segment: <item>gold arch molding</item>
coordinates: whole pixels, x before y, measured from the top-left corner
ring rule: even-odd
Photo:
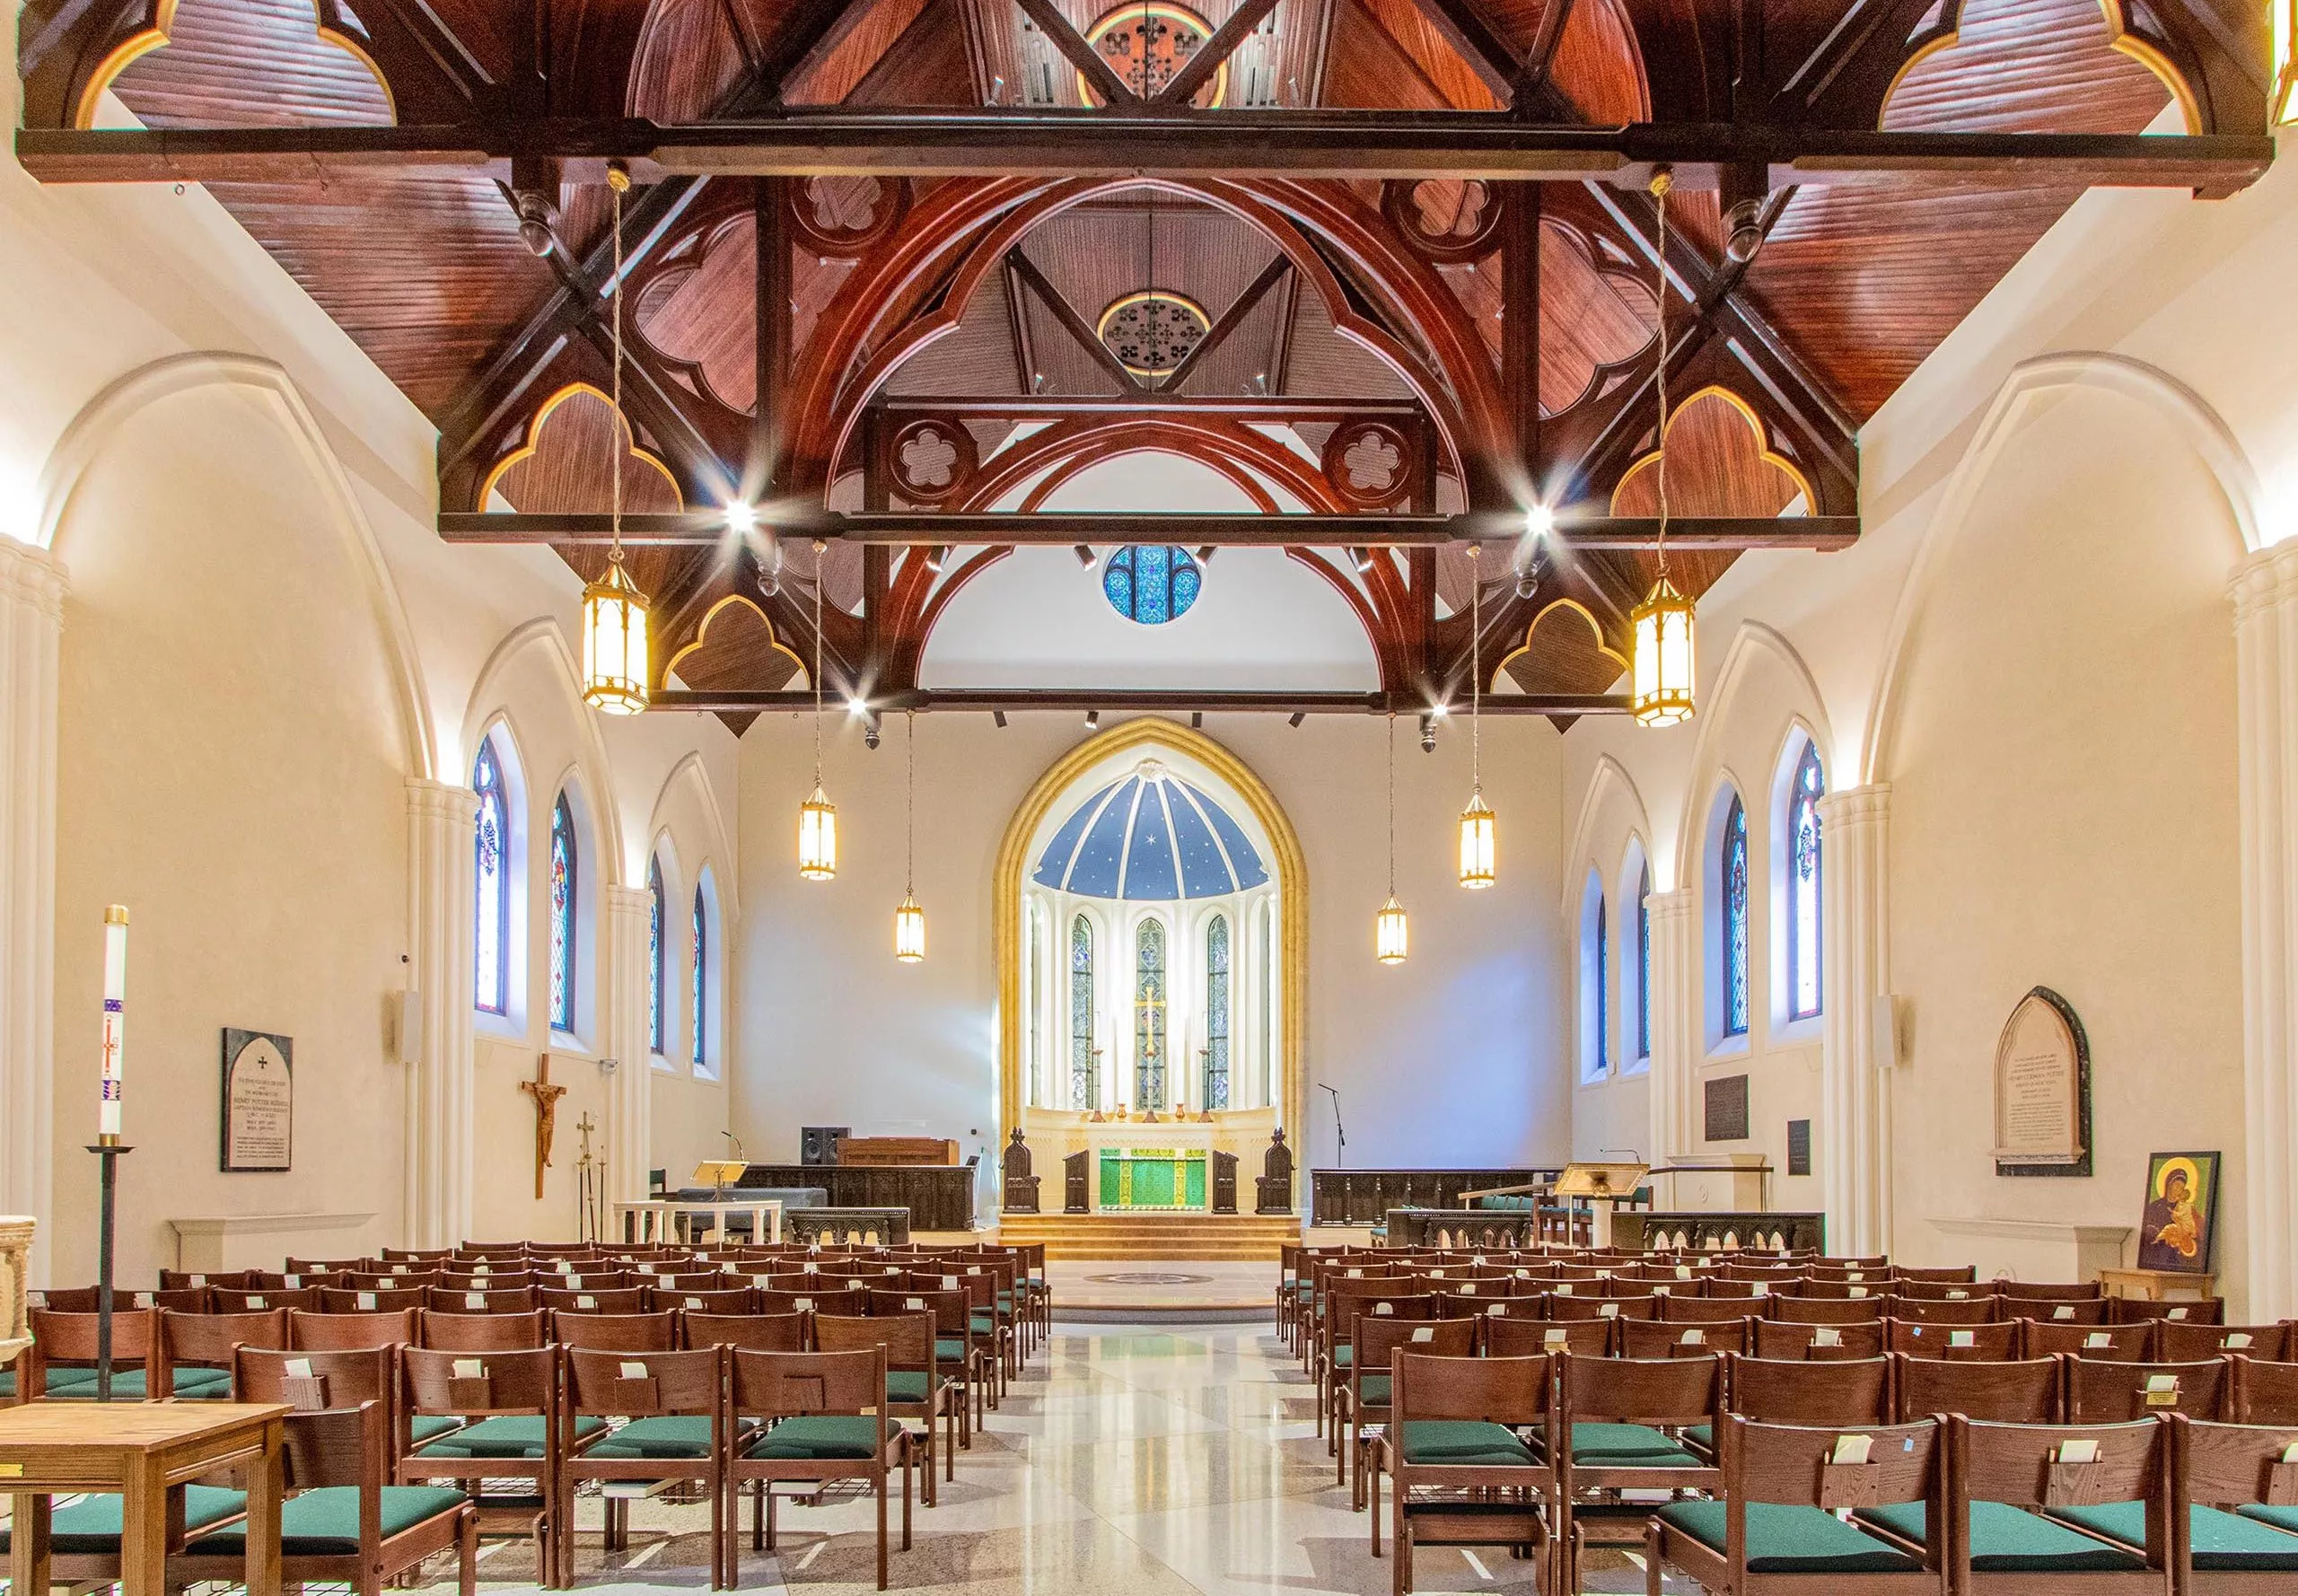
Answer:
[[[74,127],[82,130],[92,129],[101,98],[123,71],[145,56],[171,43],[180,0],[156,0],[150,24],[124,38],[98,65],[83,88],[75,109]],[[378,64],[355,39],[329,25],[314,11],[313,37],[355,58],[373,78],[382,95],[387,116],[394,125],[397,119],[396,103],[390,83]]]
[[[1089,769],[1127,750],[1162,746],[1197,760],[1243,799],[1275,848],[1280,916],[1282,1045],[1280,1058],[1279,1122],[1294,1147],[1296,1159],[1306,1111],[1308,879],[1300,837],[1273,793],[1249,766],[1216,741],[1174,722],[1154,715],[1122,723],[1082,741],[1053,763],[1037,780],[1010,819],[996,856],[992,895],[993,945],[998,997],[1000,1143],[1022,1119],[1021,902],[1030,841],[1054,805]]]

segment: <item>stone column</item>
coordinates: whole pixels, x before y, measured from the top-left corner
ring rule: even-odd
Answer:
[[[1872,785],[1829,794],[1819,800],[1823,851],[1822,963],[1824,980],[1821,1114],[1815,1146],[1832,1250],[1853,1255],[1885,1252],[1892,1246],[1890,1057],[1877,1057],[1873,1022],[1876,999],[1889,992],[1887,785]]]
[[[1703,1041],[1699,998],[1701,955],[1695,890],[1685,887],[1668,892],[1653,892],[1648,899],[1652,943],[1651,995],[1653,1048],[1650,1077],[1650,1144],[1644,1152],[1655,1167],[1697,1150],[1697,1121],[1691,1110],[1691,1090]]]
[[[605,1149],[608,1164],[606,1188],[609,1201],[645,1199],[651,1153],[651,1104],[652,1072],[648,1003],[648,936],[653,897],[646,890],[610,885],[606,890],[609,926],[610,989],[602,1051],[618,1061],[609,1091],[610,1107]]]
[[[469,1239],[473,1162],[473,879],[477,794],[467,787],[413,777],[408,783],[409,814],[410,980],[421,1031],[417,1059],[408,1068],[406,1163],[406,1231],[413,1245],[428,1248],[451,1246]]]
[[[31,1266],[31,1285],[47,1279],[47,1238],[53,1231],[52,1189],[56,796],[57,777],[58,658],[66,572],[48,552],[0,536],[0,1211],[41,1221]],[[95,1039],[92,994],[85,1045],[92,1056]]]
[[[2268,1321],[2298,1311],[2298,1187],[2290,1167],[2298,1145],[2298,540],[2251,554],[2237,567],[2231,583],[2236,632],[2244,1020],[2245,1141],[2243,1216],[2248,1236],[2247,1279],[2230,1283],[2229,1318]]]

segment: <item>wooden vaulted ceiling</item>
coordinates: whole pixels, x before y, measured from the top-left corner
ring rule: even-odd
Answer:
[[[628,432],[606,405],[607,189],[543,162],[498,173],[427,167],[212,182],[215,196],[440,427],[443,511],[600,512],[619,443],[632,511],[697,509],[736,492],[863,510],[973,509],[1131,447],[1169,446],[1215,462],[1267,503],[1273,487],[1322,512],[1446,512],[1533,492],[1605,515],[1654,513],[1655,210],[1634,185],[1343,179],[1108,182],[983,177],[671,178],[630,193]],[[680,123],[759,111],[759,74],[784,68],[779,106],[969,108],[1099,104],[1069,50],[1105,13],[1093,0],[37,0],[22,26],[28,120],[67,123],[104,81],[149,128],[375,126],[447,81],[523,85],[549,116]],[[1720,191],[1685,186],[1671,202],[1669,500],[1677,515],[1855,514],[1856,430],[2081,192],[2040,169],[1757,189],[1764,241],[1750,262],[1726,255]],[[1203,0],[1211,30],[1244,6],[1253,25],[1195,103],[1248,109],[1519,112],[1591,126],[1733,119],[1736,5],[1713,0]],[[2195,130],[2241,130],[2264,50],[2237,0],[1800,0],[1769,8],[1775,53],[1841,57],[1805,101],[1867,95],[1866,126],[1907,131],[2136,134],[2176,101]],[[1465,678],[1469,584],[1487,582],[1486,668],[1504,691],[1599,695],[1619,676],[1627,613],[1657,570],[1648,549],[1537,557],[1528,576],[1452,548],[1298,549],[1364,618],[1390,702],[1441,698]],[[815,551],[789,538],[767,573],[754,550],[671,546],[635,550],[633,573],[659,603],[656,666],[671,684],[725,697],[785,687],[810,647]],[[820,564],[831,672],[865,690],[907,688],[949,593],[1004,552],[832,545]],[[1188,297],[1215,330],[1175,377],[1130,381],[1093,331],[1105,306],[1149,286]],[[1678,584],[1702,592],[1734,557],[1722,548],[1671,557]],[[413,35],[431,57],[423,86],[395,61]],[[69,62],[140,37],[125,68]],[[1507,312],[1524,295],[1538,325],[1512,341]],[[561,549],[586,576],[604,563],[593,546]],[[1838,46],[1856,23],[1881,46]],[[1493,57],[1532,65],[1510,82]]]

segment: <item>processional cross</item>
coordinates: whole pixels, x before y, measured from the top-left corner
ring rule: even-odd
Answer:
[[[535,1155],[535,1195],[538,1201],[544,1197],[544,1171],[550,1165],[557,1101],[566,1093],[568,1088],[548,1083],[549,1056],[547,1052],[539,1057],[537,1079],[520,1083],[520,1090],[533,1099],[537,1113]]]

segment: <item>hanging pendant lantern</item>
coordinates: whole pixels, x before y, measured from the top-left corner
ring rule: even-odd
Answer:
[[[1482,798],[1480,784],[1480,605],[1481,585],[1478,545],[1471,544],[1469,550],[1471,565],[1471,680],[1472,796],[1459,822],[1459,882],[1463,889],[1478,890],[1490,887],[1495,881],[1496,817]]]
[[[613,317],[613,407],[612,537],[608,570],[601,579],[586,586],[583,601],[583,697],[592,708],[613,715],[636,715],[646,709],[650,696],[648,601],[625,569],[619,539],[623,504],[623,417],[621,398],[623,355],[622,310],[623,300],[622,197],[629,178],[618,164],[609,167],[609,183],[613,191],[614,276]]]
[[[906,832],[906,895],[895,913],[894,935],[895,956],[899,962],[922,962],[925,954],[925,916],[922,906],[917,901],[914,891],[915,748],[915,711],[907,715]]]
[[[1397,898],[1391,894],[1376,915],[1376,958],[1383,964],[1393,965],[1405,961],[1408,952],[1408,926],[1407,912]]]
[[[1473,793],[1470,803],[1459,819],[1459,881],[1464,889],[1483,889],[1494,884],[1495,878],[1495,815],[1482,799],[1480,788]]]
[[[1645,601],[1631,612],[1631,711],[1639,724],[1663,727],[1689,718],[1694,715],[1697,664],[1695,601],[1680,592],[1669,580],[1665,540],[1669,517],[1667,436],[1670,417],[1667,397],[1668,338],[1667,317],[1667,197],[1672,185],[1671,174],[1663,167],[1653,177],[1651,188],[1657,202],[1659,257],[1657,390],[1659,412],[1655,468],[1660,511],[1656,579]]]
[[[815,783],[811,797],[802,804],[799,820],[799,874],[807,881],[827,881],[835,877],[838,863],[837,809],[828,799],[822,779],[821,737],[823,690],[822,686],[822,566],[825,545],[819,540],[814,543],[814,656],[812,674],[815,698],[813,716]]]
[[[899,961],[915,963],[924,960],[925,949],[925,912],[912,896],[906,896],[895,912],[895,956]]]

